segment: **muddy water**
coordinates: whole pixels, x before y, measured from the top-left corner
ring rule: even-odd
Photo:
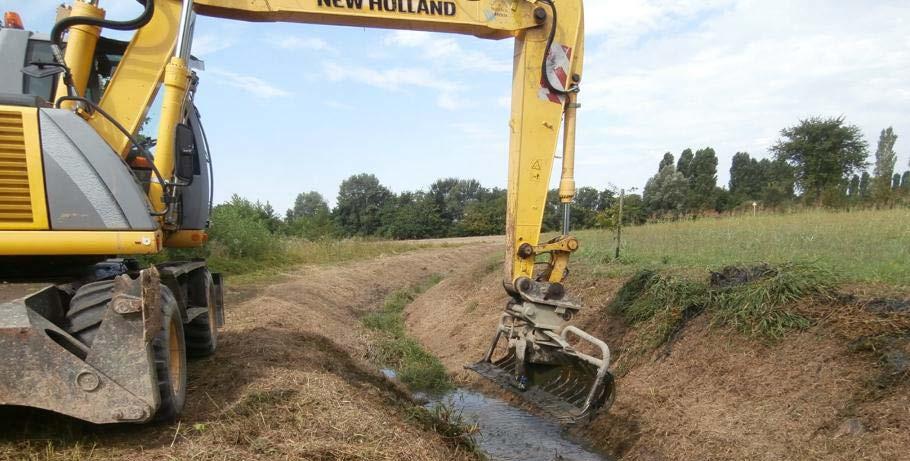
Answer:
[[[480,430],[475,440],[482,450],[494,461],[553,461],[557,460],[574,461],[606,461],[610,459],[587,450],[579,444],[568,439],[560,425],[545,418],[533,415],[502,400],[469,390],[458,388],[442,396],[433,396],[421,394],[417,396],[430,402],[426,405],[431,408],[435,405],[443,404],[460,412],[466,423],[477,423]],[[389,379],[396,377],[394,370],[382,370]]]

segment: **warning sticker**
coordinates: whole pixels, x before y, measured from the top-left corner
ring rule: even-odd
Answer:
[[[546,75],[542,75],[538,94],[541,100],[548,100],[554,103],[565,104],[565,96],[551,90],[544,79],[547,78],[551,86],[561,91],[566,91],[568,86],[572,49],[554,42],[546,59]]]

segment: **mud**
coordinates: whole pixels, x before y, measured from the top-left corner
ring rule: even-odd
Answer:
[[[592,423],[572,430],[576,435],[586,438],[596,449],[630,460],[708,459],[836,459],[906,459],[910,441],[910,377],[905,371],[906,346],[864,352],[850,347],[852,337],[910,330],[908,315],[892,312],[885,315],[872,314],[857,305],[820,304],[812,300],[800,309],[815,320],[814,326],[773,343],[765,343],[713,325],[707,315],[694,316],[674,335],[673,348],[662,348],[618,378],[617,399],[609,414],[599,415]],[[442,360],[463,386],[492,393],[497,391],[461,369],[463,365],[481,357],[506,299],[498,285],[501,274],[478,263],[470,270],[447,279],[416,300],[406,310],[408,330]],[[625,281],[593,277],[593,269],[576,266],[566,288],[585,307],[576,324],[607,341],[619,362],[639,334],[605,309]],[[728,274],[735,284],[743,274]]]

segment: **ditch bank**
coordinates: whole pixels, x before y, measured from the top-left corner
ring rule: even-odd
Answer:
[[[570,429],[598,450],[632,460],[701,459],[905,459],[910,440],[910,311],[890,307],[903,303],[883,302],[871,293],[890,292],[887,287],[841,287],[835,296],[807,295],[789,303],[787,311],[797,313],[775,339],[751,333],[717,320],[721,314],[710,309],[670,310],[679,320],[655,342],[649,340],[659,328],[654,322],[629,322],[628,316],[609,307],[628,280],[595,277],[593,268],[576,265],[567,289],[586,307],[576,324],[608,342],[614,354],[614,369],[618,377],[617,398],[609,413],[598,415],[592,423]],[[500,284],[501,265],[491,257],[445,279],[412,302],[405,311],[408,332],[441,360],[459,385],[521,405],[515,398],[462,368],[480,358],[486,350],[506,300]],[[710,274],[704,273],[704,285],[710,284]]]

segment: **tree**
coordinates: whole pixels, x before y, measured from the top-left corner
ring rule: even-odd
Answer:
[[[790,165],[786,162],[781,160],[775,160],[763,159],[759,163],[760,174],[764,181],[760,199],[768,206],[778,206],[793,199],[795,195],[795,189],[796,175],[795,168]]]
[[[903,172],[903,174],[901,180],[901,192],[906,193],[910,192],[910,170]]]
[[[684,175],[686,178],[690,178],[692,175],[691,167],[693,160],[694,156],[692,151],[689,147],[681,153],[676,166],[677,171]]]
[[[311,240],[315,240],[336,234],[336,229],[328,205],[322,195],[315,191],[298,194],[295,200],[294,207],[286,212],[287,234]]]
[[[715,208],[715,199],[714,195],[717,184],[717,170],[718,160],[715,152],[712,148],[708,147],[696,152],[690,166],[690,173],[688,177],[690,186],[688,201],[688,207],[690,211],[697,212]],[[686,176],[681,171],[677,173]]]
[[[479,201],[470,203],[466,206],[463,221],[460,223],[465,235],[497,235],[505,233],[506,195],[506,191],[501,189],[494,188],[483,195]]]
[[[877,178],[882,177],[890,178],[893,174],[896,163],[897,156],[893,148],[898,136],[893,131],[893,127],[889,127],[881,131],[875,155],[875,163],[873,176]]]
[[[444,221],[448,233],[452,234],[457,231],[456,226],[463,217],[467,205],[478,200],[485,190],[478,181],[471,179],[446,178],[438,180],[431,185],[428,194],[435,203],[441,217]]]
[[[420,192],[404,192],[398,197],[388,201],[388,207],[383,217],[383,234],[394,239],[414,239],[438,237],[444,236],[448,230],[445,220],[441,216],[435,201],[427,194]]]
[[[675,165],[674,164],[674,156],[670,152],[666,152],[663,157],[659,164],[658,172],[662,170],[667,166]]]
[[[847,196],[854,200],[858,199],[860,196],[860,179],[859,175],[854,174],[851,179],[848,187],[848,191]]]
[[[756,199],[758,195],[758,182],[755,181],[757,162],[750,158],[749,154],[745,152],[738,152],[733,156],[730,171],[729,191],[734,196],[737,201]]]
[[[901,186],[901,174],[897,173],[893,173],[891,184],[891,188],[894,192],[895,191],[899,190]]]
[[[674,165],[670,163],[662,168],[658,174],[648,180],[644,188],[643,197],[645,205],[651,213],[658,215],[669,213],[678,216],[683,213],[685,209],[689,182],[681,173],[677,172]]]
[[[350,177],[342,182],[340,186],[335,210],[333,214],[340,230],[346,235],[357,235],[364,236],[377,234],[382,227],[382,213],[389,200],[393,198],[392,192],[380,184],[379,180],[372,174],[359,174]]]
[[[871,178],[867,171],[863,171],[862,175],[861,175],[859,188],[860,194],[860,198],[864,200],[868,198],[870,193],[869,189]]]
[[[288,221],[307,217],[311,218],[321,214],[329,214],[329,209],[328,204],[320,193],[315,191],[311,191],[298,194],[295,200],[294,207],[287,212],[286,217]]]
[[[771,148],[777,159],[785,161],[796,168],[796,183],[803,192],[806,199],[820,206],[824,191],[838,190],[844,178],[865,167],[868,154],[868,146],[862,136],[860,129],[854,125],[845,125],[843,117],[823,119],[818,116],[800,121],[798,126],[786,128],[781,131],[782,138]]]

